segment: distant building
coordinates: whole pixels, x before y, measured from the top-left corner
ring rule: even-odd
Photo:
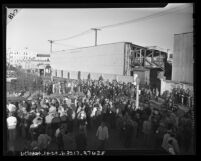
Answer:
[[[14,66],[15,67],[20,66],[24,69],[35,70],[36,68],[37,70],[40,65],[49,65],[50,63],[50,55],[48,54],[42,54],[28,50],[29,49],[19,50],[13,50],[9,48],[7,51],[6,58],[7,56],[7,64],[10,64]]]
[[[13,65],[14,67],[21,66],[21,67],[26,69],[27,68],[28,68],[30,64],[29,64],[32,59],[33,61],[36,57],[36,54],[38,53],[28,50],[27,48],[22,50],[13,50],[9,48],[7,51],[6,55],[7,59],[7,63]]]
[[[54,52],[51,57],[51,64],[52,68],[56,70],[77,71],[96,73],[114,74],[128,76],[133,76],[135,69],[141,66],[148,68],[159,68],[164,71],[164,63],[167,58],[167,52],[159,51],[161,50],[151,49],[151,50],[145,47],[137,45],[127,42],[118,42],[116,43],[104,44],[96,46],[86,47],[57,52]]]
[[[158,76],[162,71],[167,78],[167,51],[167,49],[165,52],[160,49],[156,48],[149,49],[149,48],[130,43],[131,42],[115,42],[117,43],[103,44],[94,46],[71,49],[65,51],[53,52],[51,56],[51,64],[53,76],[58,77],[67,77],[71,79],[79,79],[81,74],[84,79],[90,72],[91,79],[98,79],[101,74],[103,75],[104,79],[112,79],[116,76],[120,77],[122,76],[126,79],[134,76],[134,74],[138,74],[142,84],[151,84],[155,88],[160,89],[160,80]]]

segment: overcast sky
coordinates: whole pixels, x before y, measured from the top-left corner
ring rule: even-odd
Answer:
[[[124,9],[119,8],[109,9],[105,8],[99,9],[22,9],[16,16],[7,26],[7,48],[20,50],[26,47],[31,50],[42,53],[49,53],[50,47],[48,40],[56,40],[70,37],[92,28],[118,23],[151,15],[160,12],[164,12],[165,15],[153,17],[143,21],[107,28],[98,31],[98,44],[103,44],[117,42],[124,42],[122,41],[130,42],[137,45],[144,46],[156,46],[173,51],[173,39],[175,34],[193,31],[193,20],[192,18],[193,8],[191,4],[178,4],[169,4],[164,8],[143,9],[135,8]],[[90,46],[94,45],[94,30],[88,33],[70,40],[58,41],[60,44],[53,44],[53,51],[61,50],[79,47]],[[62,46],[61,44],[66,44],[66,46]]]

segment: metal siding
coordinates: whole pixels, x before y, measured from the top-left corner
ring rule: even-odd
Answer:
[[[91,73],[87,72],[81,72],[81,79],[88,79],[88,75]]]
[[[174,81],[190,83],[193,83],[193,33],[186,33],[188,34],[183,34],[175,35],[174,40],[174,50],[173,61],[172,76],[172,80]]]
[[[124,56],[124,75],[130,76],[130,61],[131,49],[131,45],[129,43],[125,43]]]
[[[102,74],[104,80],[108,80],[111,81],[116,79],[116,75],[110,74]]]
[[[53,53],[52,52],[51,59],[51,66],[55,69],[71,71],[79,71],[88,72],[99,73],[114,74],[118,74],[122,75],[123,74],[124,58],[124,44],[126,43],[117,43],[113,44],[101,45],[94,47],[83,48],[71,50]]]

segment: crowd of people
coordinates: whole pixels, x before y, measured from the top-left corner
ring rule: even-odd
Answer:
[[[185,106],[189,108],[192,108],[193,104],[193,93],[188,89],[184,90],[186,89],[181,88],[177,87],[179,88],[173,88],[171,92],[165,91],[163,95],[163,96],[167,101],[169,103],[167,103],[169,107],[173,107],[175,103],[176,104],[179,104]]]
[[[90,129],[96,129],[96,135],[99,142],[97,149],[105,149],[107,140],[111,137],[109,133],[110,129],[115,129],[118,133],[121,141],[125,148],[131,148],[133,138],[138,138],[143,137],[143,144],[157,149],[162,147],[171,154],[180,154],[181,147],[184,147],[186,152],[191,145],[192,130],[191,111],[178,118],[174,112],[166,110],[161,111],[157,109],[150,109],[149,100],[155,98],[156,100],[159,95],[157,88],[154,92],[147,88],[141,88],[140,97],[140,101],[148,104],[148,107],[141,107],[140,109],[136,109],[135,104],[135,99],[136,91],[135,86],[131,83],[119,83],[115,81],[111,82],[99,80],[101,81],[76,81],[54,82],[48,82],[45,87],[46,96],[39,96],[33,100],[29,101],[11,102],[7,102],[7,109],[8,139],[12,146],[12,144],[17,137],[23,137],[31,143],[26,147],[30,150],[48,150],[52,142],[57,143],[57,150],[73,150],[71,149],[83,150],[87,148],[87,143],[89,139],[87,134]],[[51,96],[51,94],[58,94],[58,96]],[[151,140],[154,140],[153,144]]]

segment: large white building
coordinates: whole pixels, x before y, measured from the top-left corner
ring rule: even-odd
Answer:
[[[16,67],[17,66],[23,66],[21,67],[26,69],[31,60],[37,59],[36,58],[37,53],[29,50],[28,49],[18,50],[14,50],[9,48],[8,50],[7,48],[7,54],[6,52],[7,59],[7,63],[8,63]]]
[[[7,59],[7,63],[13,65],[15,67],[20,66],[24,69],[34,69],[38,68],[39,65],[44,64],[49,64],[50,55],[48,54],[40,54],[36,52],[28,50],[29,49],[17,50],[13,50],[9,48],[7,51],[6,57]]]

